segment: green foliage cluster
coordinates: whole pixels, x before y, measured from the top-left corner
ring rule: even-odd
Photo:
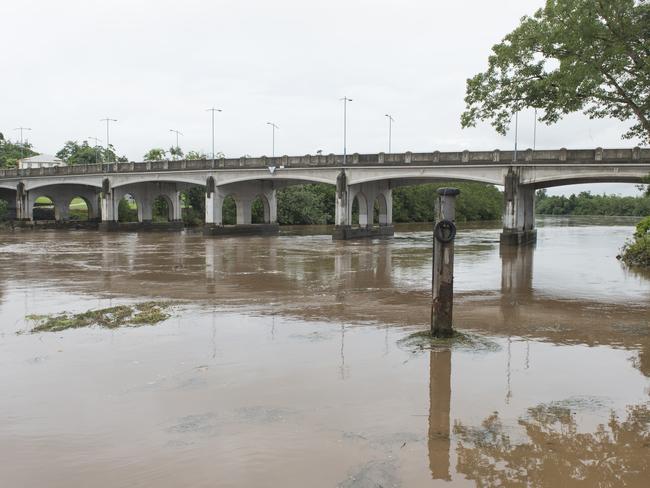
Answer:
[[[573,194],[568,197],[564,196],[548,196],[545,190],[539,190],[536,196],[536,213],[543,215],[595,215],[618,216],[635,216],[650,215],[650,196],[639,197],[611,195],[595,195],[590,192],[582,192],[577,195]]]
[[[138,222],[138,212],[137,207],[134,201],[127,198],[122,198],[118,204],[118,220],[121,222]]]
[[[146,161],[161,161],[165,159],[166,159],[166,151],[162,148],[152,148],[143,156],[143,160]]]
[[[116,328],[127,324],[133,326],[154,324],[166,320],[170,316],[163,310],[174,304],[170,302],[144,302],[132,306],[122,305],[75,314],[66,313],[50,315],[29,315],[25,318],[37,323],[31,332],[56,332],[73,328],[78,328],[96,325],[107,328]]]
[[[152,210],[152,218],[153,222],[165,222],[169,221],[169,205],[167,201],[164,197],[160,196],[155,199],[153,203]]]
[[[443,182],[445,183],[426,184],[400,188],[393,190],[393,222],[432,222],[434,218],[434,211],[438,188],[453,186],[460,189],[461,193],[457,199],[456,212],[457,221],[496,220],[501,217],[503,201],[502,193],[494,186],[478,183]]]
[[[278,223],[282,225],[303,225],[326,224],[333,224],[335,217],[335,187],[330,185],[318,184],[310,184],[306,185],[289,187],[279,191],[277,195],[278,203]]]
[[[633,123],[623,138],[638,138],[644,143],[650,142],[650,10],[649,0],[549,0],[532,17],[524,16],[519,26],[492,48],[493,54],[489,57],[487,71],[478,74],[467,81],[466,98],[466,110],[461,117],[462,127],[474,126],[477,121],[490,120],[494,128],[501,134],[506,134],[513,114],[525,108],[541,108],[541,121],[550,125],[569,113],[582,111],[591,118],[612,118]]]
[[[113,162],[127,162],[128,160],[125,156],[117,157],[112,145],[107,149],[98,145],[92,146],[85,140],[80,144],[76,141],[67,141],[62,149],[57,152],[56,156],[65,162],[69,165],[76,165],[97,164]]]
[[[399,188],[393,191],[393,221],[398,222],[431,222],[434,218],[434,207],[438,188],[448,186],[457,187],[462,191],[457,203],[457,220],[463,221],[480,220],[499,220],[502,209],[502,194],[495,186],[477,183],[438,183]],[[278,204],[277,209],[278,223],[282,225],[314,225],[333,224],[335,219],[335,186],[320,184],[308,184],[288,187],[277,191]],[[205,209],[205,188],[194,187],[183,194],[183,219],[187,225],[200,225],[203,221]],[[222,216],[225,226],[236,223],[236,205],[233,197],[227,197],[223,205]],[[263,222],[264,210],[261,200],[257,199],[252,204],[252,222],[257,223]]]
[[[628,265],[635,266],[650,267],[650,216],[643,219],[637,226],[633,241],[626,243],[621,256],[622,261]]]
[[[0,221],[4,221],[8,219],[9,213],[9,211],[8,202],[4,200],[0,199]]]
[[[32,150],[32,145],[28,142],[24,142],[22,145],[18,142],[13,142],[7,139],[6,140],[1,132],[0,134],[0,168],[13,168],[17,166],[18,160],[24,157],[26,158],[39,154]]]

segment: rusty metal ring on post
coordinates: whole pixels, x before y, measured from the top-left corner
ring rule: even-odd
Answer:
[[[441,220],[435,225],[434,232],[434,236],[439,242],[444,243],[448,243],[454,240],[456,233],[456,227],[453,221],[447,220]]]

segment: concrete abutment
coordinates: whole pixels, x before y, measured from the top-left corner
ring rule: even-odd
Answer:
[[[537,234],[535,227],[535,188],[532,184],[525,185],[521,183],[520,173],[521,169],[518,167],[511,167],[506,175],[504,179],[503,230],[500,236],[501,245],[518,246],[527,245],[536,242]]]

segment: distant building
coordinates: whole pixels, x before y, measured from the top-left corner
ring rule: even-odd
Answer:
[[[41,154],[27,158],[20,159],[18,162],[18,168],[21,169],[42,168],[46,168],[65,165],[64,161],[63,161],[55,156],[44,154]]]

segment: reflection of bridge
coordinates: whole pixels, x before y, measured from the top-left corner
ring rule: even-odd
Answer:
[[[130,194],[137,203],[139,223],[151,222],[154,199],[161,197],[168,203],[170,221],[181,221],[181,192],[193,187],[206,188],[205,222],[208,228],[218,233],[223,231],[222,209],[225,198],[232,195],[237,207],[237,224],[241,229],[256,230],[251,226],[251,206],[256,197],[261,197],[264,209],[264,222],[273,227],[277,220],[276,190],[292,185],[310,183],[336,184],[336,237],[345,238],[392,234],[392,188],[435,181],[471,181],[505,186],[502,242],[517,243],[534,240],[534,191],[539,188],[589,182],[639,182],[650,173],[650,149],[598,149],[591,150],[522,151],[516,161],[512,151],[451,152],[351,155],[345,167],[340,155],[265,158],[252,158],[134,163],[121,163],[21,170],[11,169],[0,170],[0,197],[8,200],[17,220],[32,220],[35,201],[41,196],[48,196],[53,202],[56,220],[66,220],[70,201],[78,196],[88,204],[89,218],[101,219],[107,229],[118,221],[118,203],[125,196]],[[353,205],[356,200],[359,211],[358,227],[352,225]],[[270,230],[262,225],[257,230]],[[379,210],[375,220],[375,205]]]

